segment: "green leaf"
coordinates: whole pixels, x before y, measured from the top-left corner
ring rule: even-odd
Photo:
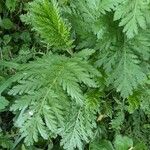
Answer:
[[[128,105],[129,103],[128,108],[128,112],[131,113],[132,113],[139,108],[140,104],[140,101],[138,97],[138,93],[134,92],[136,93],[132,95],[134,96],[130,96],[128,99]],[[137,96],[136,97],[136,95],[137,95]]]
[[[114,8],[120,4],[118,3],[120,3],[124,0],[94,0],[92,1],[88,0],[89,4],[89,5],[93,6],[97,8],[96,10],[99,10],[102,14],[106,14],[106,12],[109,12],[113,10],[114,9],[116,9]]]
[[[52,134],[57,135],[58,129],[60,126],[63,127],[67,125],[66,129],[71,128],[70,132],[66,131],[62,134],[63,139],[62,139],[64,147],[70,150],[70,145],[76,146],[81,149],[82,145],[82,137],[85,142],[88,142],[88,140],[92,135],[92,130],[95,126],[95,123],[90,119],[95,118],[95,108],[91,113],[91,109],[89,112],[85,109],[78,114],[78,108],[83,107],[86,100],[81,87],[80,84],[84,84],[85,87],[97,87],[97,83],[92,78],[100,75],[99,71],[89,64],[88,57],[93,53],[89,53],[85,56],[79,55],[76,54],[74,57],[70,57],[55,55],[50,53],[45,56],[36,60],[26,64],[20,65],[18,73],[12,78],[12,82],[17,83],[9,90],[8,94],[16,96],[15,104],[11,108],[12,111],[16,111],[19,110],[20,114],[15,123],[21,130],[21,132],[25,139],[25,143],[28,145],[32,145],[33,143],[38,141],[38,135],[41,135],[45,140],[49,137],[47,134],[48,130]],[[73,116],[67,124],[65,121],[71,112],[70,111],[71,103],[74,103],[74,107],[71,109],[75,109]],[[77,139],[76,143],[72,143],[74,139],[80,136],[77,127],[81,127],[80,132],[83,134],[81,139]],[[72,136],[70,142],[66,143],[66,138]],[[2,85],[2,91],[7,87]],[[29,128],[33,125],[33,130]],[[69,111],[69,114],[65,113]],[[84,120],[87,119],[84,124]],[[15,81],[15,76],[17,77]],[[74,128],[74,131],[71,129]],[[19,78],[16,76],[20,76]],[[36,122],[37,124],[33,123]]]
[[[7,105],[8,107],[9,102],[10,101],[6,100],[3,96],[0,96],[0,110],[3,110]]]
[[[143,72],[141,68],[138,65],[138,61],[136,55],[130,54],[126,52],[126,50],[123,51],[122,56],[118,64],[111,75],[109,79],[111,84],[112,82],[116,88],[118,92],[121,92],[121,96],[124,98],[127,98],[128,96],[133,94],[133,90],[137,88],[138,85],[144,83],[147,77],[146,76]],[[119,77],[118,75],[119,73]]]
[[[11,149],[13,145],[13,141],[10,139],[9,135],[5,135],[0,132],[0,146],[4,149]]]
[[[6,46],[11,40],[13,38],[9,35],[4,35],[3,38],[4,41],[3,41]]]
[[[115,150],[128,150],[132,148],[133,148],[133,143],[132,139],[126,136],[118,135],[117,135],[114,142]]]
[[[63,144],[63,148],[67,150],[75,150],[73,149],[78,148],[79,150],[83,150],[83,144],[89,142],[89,139],[93,137],[93,130],[96,126],[94,119],[95,120],[96,120],[95,113],[96,115],[96,111],[92,111],[89,109],[76,108],[71,111],[71,117],[67,122],[63,131],[61,134],[62,138],[61,143],[62,146]]]
[[[146,145],[144,145],[146,144],[142,142],[138,142],[134,148],[134,150],[148,150]]]
[[[125,32],[128,38],[133,38],[137,33],[138,35],[139,28],[145,29],[147,25],[146,20],[146,15],[148,12],[148,6],[150,2],[147,2],[146,4],[145,0],[127,0],[123,2],[115,9],[114,20],[120,20],[121,18],[121,23],[120,21],[119,26],[124,26],[123,32]]]
[[[13,23],[9,18],[5,18],[1,20],[0,25],[2,28],[7,29],[11,29],[13,27]]]
[[[125,116],[124,112],[120,111],[119,110],[116,114],[115,118],[111,120],[111,127],[116,130],[121,130],[121,127],[124,122]]]
[[[90,143],[90,147],[89,150],[114,150],[113,146],[110,141],[106,140],[94,140],[94,141]]]
[[[16,6],[17,2],[17,0],[6,0],[5,4],[8,9],[12,12],[15,11]]]
[[[36,1],[31,3],[30,6],[30,11],[32,24],[34,28],[49,45],[53,46],[58,49],[58,48],[65,49],[71,48],[72,42],[72,40],[70,40],[70,28],[64,21],[60,15],[60,12],[58,4],[55,0],[38,0]]]
[[[19,66],[20,65],[12,61],[10,61],[0,60],[0,66],[3,66],[4,67],[17,69]]]

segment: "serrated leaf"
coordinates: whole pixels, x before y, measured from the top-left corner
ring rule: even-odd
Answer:
[[[148,13],[148,3],[150,2],[145,3],[144,0],[135,0],[129,1],[131,0],[127,0],[123,2],[115,9],[114,20],[121,20],[119,24],[119,26],[124,26],[123,32],[125,32],[128,38],[133,38],[139,32],[139,28],[146,29],[147,25],[146,18],[146,13]]]
[[[32,24],[34,28],[49,45],[54,46],[55,46],[56,49],[60,48],[63,49],[70,49],[72,46],[72,41],[70,38],[70,28],[64,21],[61,17],[60,14],[60,12],[57,1],[53,0],[54,1],[44,0],[38,0],[38,1],[30,3],[30,11]]]
[[[124,98],[126,98],[133,94],[133,90],[137,88],[138,85],[143,83],[145,82],[147,77],[138,64],[138,61],[136,55],[130,54],[130,52],[126,52],[126,50],[123,51],[122,56],[119,61],[118,64],[111,75],[108,80],[109,83],[113,83],[113,84],[116,88],[118,92],[121,92],[121,96]],[[118,75],[119,73],[119,77]]]

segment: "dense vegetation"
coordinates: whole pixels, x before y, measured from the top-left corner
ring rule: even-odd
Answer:
[[[150,65],[150,0],[44,0],[0,0],[0,7],[0,95],[0,149],[17,150],[150,150]]]

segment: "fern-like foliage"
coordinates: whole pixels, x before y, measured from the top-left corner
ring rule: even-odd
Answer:
[[[143,33],[139,33],[137,37],[136,35],[135,38],[131,40],[130,40],[129,44],[130,42],[130,47],[132,47],[132,49],[139,57],[145,61],[148,61],[150,57],[150,43],[149,45],[150,39],[149,41],[150,37],[150,29],[148,28],[147,30],[143,31],[141,32]]]
[[[74,2],[73,0],[73,4],[76,6],[78,6],[77,9],[78,10],[82,13],[83,16],[84,14],[84,17],[89,17],[87,18],[92,19],[94,20],[98,18],[102,15],[106,14],[106,12],[109,12],[115,9],[115,7],[116,7],[123,1],[121,0],[92,0],[94,1],[86,0],[80,0],[82,1],[77,0],[77,1]]]
[[[147,17],[149,4],[143,1],[136,1],[138,7],[137,8],[137,12],[129,7],[134,4],[135,1],[122,1],[119,5],[114,8],[115,13],[115,17],[121,16],[118,19],[114,18],[115,22],[111,22],[111,14],[108,15],[100,16],[101,21],[97,21],[97,25],[92,26],[97,36],[98,40],[95,40],[97,52],[98,56],[99,55],[96,65],[104,69],[106,74],[106,86],[111,87],[111,86],[116,88],[116,91],[120,91],[122,99],[128,99],[129,106],[127,107],[130,114],[141,109],[144,113],[149,114],[148,107],[149,109],[149,91],[145,87],[140,89],[139,91],[135,92],[138,88],[144,85],[147,79],[147,75],[149,72],[149,62],[150,54],[149,37],[149,33],[148,22]],[[122,125],[125,120],[125,113],[118,109],[115,113],[115,118],[111,120],[111,127],[115,130],[122,130]],[[123,106],[125,101],[122,102],[120,98],[121,102],[117,105],[125,109]],[[123,26],[125,28],[118,27],[118,23],[116,20],[120,20],[119,26]],[[140,90],[142,94],[139,97]],[[115,109],[118,106],[114,106]],[[124,6],[124,9],[121,7]],[[123,16],[121,12],[123,12]],[[133,96],[134,98],[130,98]]]
[[[138,85],[143,83],[146,79],[146,75],[143,73],[141,69],[138,65],[138,61],[136,56],[132,54],[127,53],[125,49],[123,53],[123,54],[118,64],[108,80],[111,80],[107,82],[114,83],[112,84],[116,87],[117,91],[121,91],[121,93],[122,97],[126,98],[130,95],[132,94],[133,89],[137,88]],[[118,78],[117,75],[121,72],[122,72],[120,76]]]
[[[102,38],[106,38],[106,36],[102,36],[108,31],[108,28],[106,27],[111,27],[113,23],[111,15],[106,17],[103,15],[107,15],[107,12],[110,12],[114,10],[122,1],[123,0],[92,0],[94,1],[86,0],[80,0],[82,1],[76,0],[78,1],[71,1],[70,3],[71,7],[65,7],[64,11],[66,16],[69,20],[70,21],[72,26],[75,31],[77,38],[78,36],[77,41],[80,41],[78,47],[79,48],[86,48],[88,47],[93,48],[97,42],[98,38],[99,39],[103,39],[103,42],[108,41],[104,39]],[[108,32],[112,32],[114,32],[114,30],[112,30]],[[114,35],[112,34],[111,34],[112,36]],[[89,25],[90,23],[90,27]]]
[[[138,35],[139,28],[145,29],[147,26],[147,15],[149,8],[149,1],[141,0],[125,0],[117,7],[116,8],[114,18],[114,20],[120,20],[121,18],[120,26],[124,26],[124,28],[123,32],[125,32],[128,38],[133,38],[137,33]]]
[[[23,137],[25,137],[25,141],[27,145],[33,144],[33,142],[38,140],[39,133],[45,140],[49,137],[48,130],[52,134],[57,134],[57,130],[60,126],[64,126],[65,116],[70,106],[73,101],[78,107],[82,107],[85,102],[85,98],[79,84],[83,84],[89,87],[97,87],[96,82],[92,78],[95,76],[99,76],[99,72],[90,65],[88,63],[86,60],[94,51],[91,51],[91,53],[85,54],[86,50],[75,55],[71,59],[64,56],[55,55],[51,54],[21,67],[19,74],[23,74],[21,79],[17,80],[18,84],[12,88],[9,92],[10,95],[20,95],[15,102],[11,109],[14,111],[19,110],[21,111],[17,121],[16,120],[16,125],[21,128],[21,132]],[[77,115],[77,121],[73,122],[73,124],[76,122],[82,125],[84,119],[84,116]],[[71,136],[75,136],[76,133],[72,133]],[[69,125],[66,127],[69,128]],[[76,111],[73,112],[76,113]]]
[[[149,115],[150,113],[149,106],[150,108],[150,95],[149,84],[150,86],[149,80],[145,83],[147,83],[146,86],[143,86],[141,87],[135,92],[134,93],[130,98],[129,96],[129,111],[131,108],[132,113],[133,112],[138,109],[140,108],[145,114]]]
[[[147,78],[146,74],[147,74],[149,64],[148,64],[147,60],[149,59],[150,55],[149,34],[149,29],[148,29],[143,32],[145,33],[141,33],[133,39],[131,40],[127,40],[126,38],[122,41],[118,40],[117,37],[118,35],[120,38],[119,31],[120,33],[119,29],[114,36],[115,37],[110,39],[111,35],[108,39],[109,40],[106,44],[101,41],[98,43],[97,47],[101,45],[101,50],[99,59],[96,63],[97,66],[103,66],[104,70],[105,70],[107,75],[108,75],[107,82],[108,84],[112,84],[117,90],[117,91],[121,92],[121,96],[124,98],[128,98],[130,94],[131,95],[132,95],[134,90],[138,88],[138,86],[144,84]],[[106,33],[104,35],[108,36],[110,34]],[[146,62],[141,62],[144,58]],[[123,42],[125,43],[123,44],[119,44]],[[113,44],[116,43],[115,45]]]
[[[106,12],[110,12],[111,11],[123,1],[124,0],[92,0],[94,1],[87,0],[87,4],[89,8],[89,9],[94,10],[92,11],[96,13],[97,12],[101,15],[102,14],[106,14]],[[97,17],[98,15],[97,13],[97,15],[95,14]]]
[[[72,41],[70,38],[70,26],[66,24],[63,20],[60,15],[60,10],[59,10],[57,2],[54,0],[51,1],[47,0],[37,0],[31,3],[30,4],[30,15],[32,20],[31,21],[32,24],[34,29],[35,29],[48,44],[53,46],[56,48],[66,49],[70,49],[71,45],[72,45]]]
[[[99,105],[98,101],[93,98],[93,96],[92,92],[89,92],[86,96],[86,100],[84,106],[82,107],[73,107],[68,118],[65,126],[61,134],[62,136],[61,144],[63,145],[64,149],[69,150],[73,150],[76,148],[80,150],[84,149],[84,144],[89,143],[90,139],[91,139],[95,136],[94,135],[93,129],[96,128],[96,113],[97,113],[99,109]]]
[[[97,60],[97,65],[99,66],[103,65],[104,68],[108,74],[108,84],[112,84],[117,90],[119,92],[121,92],[121,96],[124,98],[127,98],[128,96],[133,94],[133,90],[137,88],[139,84],[141,84],[145,82],[146,80],[146,76],[142,69],[139,65],[140,61],[139,63],[138,57],[131,52],[130,47],[126,46],[121,50],[119,51],[112,50],[107,53],[105,51],[104,55],[101,55],[102,59],[101,58],[98,62]]]
[[[0,39],[2,50],[0,53],[0,78],[0,111],[5,111],[1,113],[0,120],[0,124],[4,132],[0,133],[0,143],[4,149],[12,147],[12,142],[4,142],[4,140],[13,139],[14,144],[12,149],[35,149],[40,148],[46,149],[83,150],[89,149],[94,150],[108,149],[117,150],[129,150],[133,149],[146,150],[145,145],[150,149],[149,139],[150,99],[149,81],[148,76],[150,72],[150,30],[149,26],[150,22],[150,1],[148,0],[33,0],[23,12],[27,10],[27,14],[20,16],[22,20],[32,27],[35,32],[27,33],[25,32],[18,37],[18,31],[14,35],[14,29],[18,29],[17,23],[12,24],[8,18],[5,19],[5,5],[11,12],[11,7],[19,9],[17,5],[21,4],[21,9],[24,2],[18,2],[13,7],[13,2],[18,0],[9,0],[0,2],[0,14],[2,11],[3,16],[0,20],[2,29],[2,34],[12,33],[10,36],[6,35]],[[14,48],[14,41],[20,41],[24,43],[22,47],[35,47],[33,54],[21,48],[21,51],[13,50],[9,44],[10,40]],[[37,36],[38,33],[46,44],[46,48],[41,45],[39,37],[35,37],[34,43],[29,44],[33,36]],[[12,111],[14,115],[6,120],[5,113]],[[24,59],[20,53],[30,54],[30,57]],[[13,128],[5,129],[5,125],[9,122]],[[9,62],[4,61],[6,56],[13,60]],[[4,136],[11,131],[10,136]],[[8,27],[12,29],[10,33]],[[19,61],[21,64],[14,63]],[[10,16],[16,13],[10,13]],[[16,28],[10,27],[15,25]],[[144,142],[144,146],[140,143]]]
[[[2,132],[2,130],[0,127],[0,147],[4,149],[11,149],[13,144],[13,142],[8,135],[4,135]]]

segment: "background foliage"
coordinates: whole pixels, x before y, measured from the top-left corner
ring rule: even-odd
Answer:
[[[19,150],[76,150],[150,150],[150,53],[150,0],[57,0],[0,0],[0,7],[0,95],[0,149]]]

